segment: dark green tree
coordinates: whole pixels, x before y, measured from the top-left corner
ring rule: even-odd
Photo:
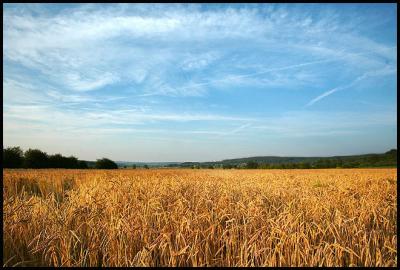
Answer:
[[[24,159],[24,167],[29,168],[48,168],[50,164],[49,163],[49,159],[47,153],[41,151],[37,149],[30,149],[25,152]]]
[[[21,168],[23,164],[23,151],[19,148],[21,147],[9,147],[5,149],[3,149],[3,163],[2,163],[4,168]]]
[[[82,160],[78,161],[78,168],[81,169],[88,169],[88,166],[86,162]]]
[[[65,168],[63,167],[64,161],[64,157],[60,154],[53,154],[55,155],[51,155],[48,157],[49,161],[49,167],[52,168]]]
[[[76,157],[72,156],[68,157],[67,156],[66,161],[65,168],[78,168],[78,159]]]
[[[232,167],[232,165],[230,164],[223,164],[222,167],[224,169],[231,169]]]
[[[266,169],[270,169],[271,168],[270,165],[271,164],[265,163],[264,164],[260,164],[259,168]]]
[[[246,168],[249,169],[257,169],[258,167],[258,163],[254,161],[250,161],[246,163]]]
[[[311,167],[310,163],[306,162],[301,162],[303,163],[300,163],[298,167],[302,169],[310,169]]]

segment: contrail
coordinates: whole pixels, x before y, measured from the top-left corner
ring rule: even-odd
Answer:
[[[245,124],[231,131],[226,133],[226,135],[230,134],[234,134],[247,127],[252,126],[250,125],[252,124],[248,123],[246,124]]]
[[[342,90],[348,88],[352,86],[357,82],[368,77],[368,74],[366,73],[358,77],[350,83],[349,84],[337,87],[325,92],[317,97],[311,100],[305,107],[311,106],[312,105],[318,101],[340,90]]]
[[[348,87],[349,86],[344,86],[340,87],[337,87],[330,90],[313,99],[308,103],[307,103],[305,107],[311,106],[312,105],[318,101],[338,91],[344,89]]]
[[[388,68],[386,68],[380,71],[369,71],[358,77],[350,83],[349,84],[337,87],[325,92],[317,97],[313,99],[308,103],[304,106],[307,107],[313,105],[313,104],[322,99],[340,90],[342,90],[350,87],[360,81],[370,77],[386,75],[396,71],[396,69]]]

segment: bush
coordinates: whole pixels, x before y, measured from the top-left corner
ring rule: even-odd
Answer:
[[[105,158],[101,159],[99,159],[96,161],[95,168],[98,169],[118,169],[118,165],[116,163],[109,159]]]

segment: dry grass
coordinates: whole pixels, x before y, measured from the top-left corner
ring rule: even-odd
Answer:
[[[4,266],[233,266],[397,266],[397,169],[338,169],[316,170],[160,170],[120,170],[114,171],[86,170],[3,170],[3,256]]]

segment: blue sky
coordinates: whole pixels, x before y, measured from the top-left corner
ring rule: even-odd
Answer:
[[[60,153],[88,160],[105,157],[116,160],[139,161],[201,161],[261,155],[304,156],[324,156],[384,152],[397,146],[397,10],[395,4],[167,4],[3,4],[3,145],[42,149],[50,154]]]

